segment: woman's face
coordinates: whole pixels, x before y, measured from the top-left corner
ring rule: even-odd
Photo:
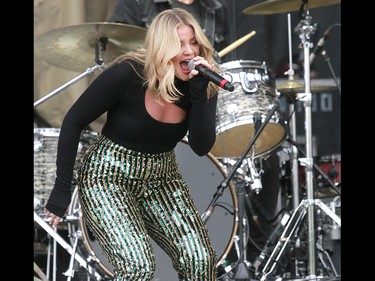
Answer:
[[[187,25],[183,25],[177,28],[177,32],[180,40],[180,50],[178,54],[174,57],[171,60],[175,68],[175,76],[180,79],[184,81],[189,80],[189,76],[190,70],[187,65],[188,61],[198,55],[199,55],[199,44],[196,39],[194,30],[191,26]]]

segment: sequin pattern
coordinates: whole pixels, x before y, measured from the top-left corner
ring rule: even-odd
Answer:
[[[178,169],[174,151],[164,153],[154,154],[136,152],[125,148],[100,135],[97,140],[87,151],[83,158],[78,177],[79,200],[83,216],[109,261],[114,267],[113,277],[115,281],[142,280],[152,280],[156,267],[155,258],[149,239],[153,239],[171,258],[179,280],[190,281],[196,280],[203,281],[210,281],[217,280],[217,256],[210,242],[207,229],[191,198],[190,192]]]

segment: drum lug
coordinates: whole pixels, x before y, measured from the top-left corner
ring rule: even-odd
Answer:
[[[248,73],[244,72],[241,72],[239,73],[242,87],[246,93],[253,93],[257,91],[258,89],[257,79],[260,79],[256,77],[261,75],[257,74]]]

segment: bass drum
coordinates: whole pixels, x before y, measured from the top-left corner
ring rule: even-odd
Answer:
[[[185,140],[178,143],[175,150],[178,162],[183,175],[189,186],[193,198],[199,211],[202,213],[208,208],[218,187],[225,178],[226,175],[219,161],[209,153],[205,156],[201,157],[196,155]],[[227,189],[225,189],[223,194],[217,201],[213,212],[206,222],[213,245],[219,258],[217,266],[220,266],[227,255],[233,244],[238,225],[236,220],[238,207],[236,192],[232,184],[229,184]],[[98,243],[87,226],[81,215],[78,224],[69,224],[69,233],[72,234],[80,228],[83,237],[78,244],[79,251],[88,259],[96,261],[94,265],[100,275],[113,277],[114,268],[107,260]],[[176,280],[177,274],[173,268],[171,260],[161,249],[156,243],[152,241],[156,257],[157,268],[154,281]],[[72,202],[69,208],[69,213],[72,214],[80,213],[80,210],[77,187],[73,193]],[[71,240],[72,246],[75,241]]]

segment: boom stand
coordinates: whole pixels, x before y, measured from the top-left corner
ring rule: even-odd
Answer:
[[[99,39],[95,48],[95,59],[96,65],[93,67],[89,68],[85,71],[58,88],[48,94],[35,102],[34,103],[34,107],[35,107],[49,99],[64,89],[88,75],[93,73],[97,68],[101,68],[106,65],[105,64],[103,58],[102,60],[103,55],[102,55],[106,48],[106,45],[108,41],[108,38],[103,37],[99,38]]]
[[[235,266],[233,270],[233,276],[234,280],[246,280],[251,281],[251,273],[248,267],[244,256],[245,250],[243,238],[243,225],[245,201],[246,198],[244,192],[245,181],[241,175],[238,179],[239,192],[238,193],[238,209],[239,232],[240,240],[239,247],[240,257]],[[253,137],[244,152],[236,163],[228,177],[223,180],[218,189],[214,195],[213,198],[205,212],[202,216],[203,221],[206,222],[214,209],[215,203],[218,199],[223,193],[225,188],[226,188],[233,177],[236,171],[241,165],[244,159],[248,154],[250,150],[254,145],[259,136],[272,117],[278,107],[278,104],[275,104],[269,111],[264,121],[255,132]]]
[[[295,29],[299,34],[302,44],[304,52],[304,71],[305,93],[299,94],[300,99],[304,101],[305,111],[306,150],[306,158],[300,158],[301,165],[305,167],[307,194],[307,199],[302,200],[300,204],[293,214],[265,266],[262,271],[263,275],[261,281],[267,280],[267,275],[270,275],[275,268],[277,263],[286,247],[286,245],[289,241],[291,236],[297,228],[307,212],[308,232],[308,270],[310,275],[306,277],[306,280],[316,280],[316,264],[315,241],[314,212],[315,204],[326,213],[341,227],[341,219],[334,213],[319,199],[314,199],[313,188],[313,170],[311,122],[311,104],[310,79],[310,69],[309,50],[313,45],[309,42],[310,36],[316,29],[316,26],[311,26],[311,15],[310,17],[307,9],[304,15],[306,19],[302,19]],[[269,272],[266,271],[270,266]],[[274,264],[270,267],[271,262]]]
[[[34,107],[35,107],[51,98],[52,97],[66,88],[71,85],[80,80],[86,76],[93,73],[96,69],[102,67],[99,65],[94,65],[96,66],[87,69],[86,71],[72,79],[66,83],[56,89],[38,100],[35,102],[34,103]]]

